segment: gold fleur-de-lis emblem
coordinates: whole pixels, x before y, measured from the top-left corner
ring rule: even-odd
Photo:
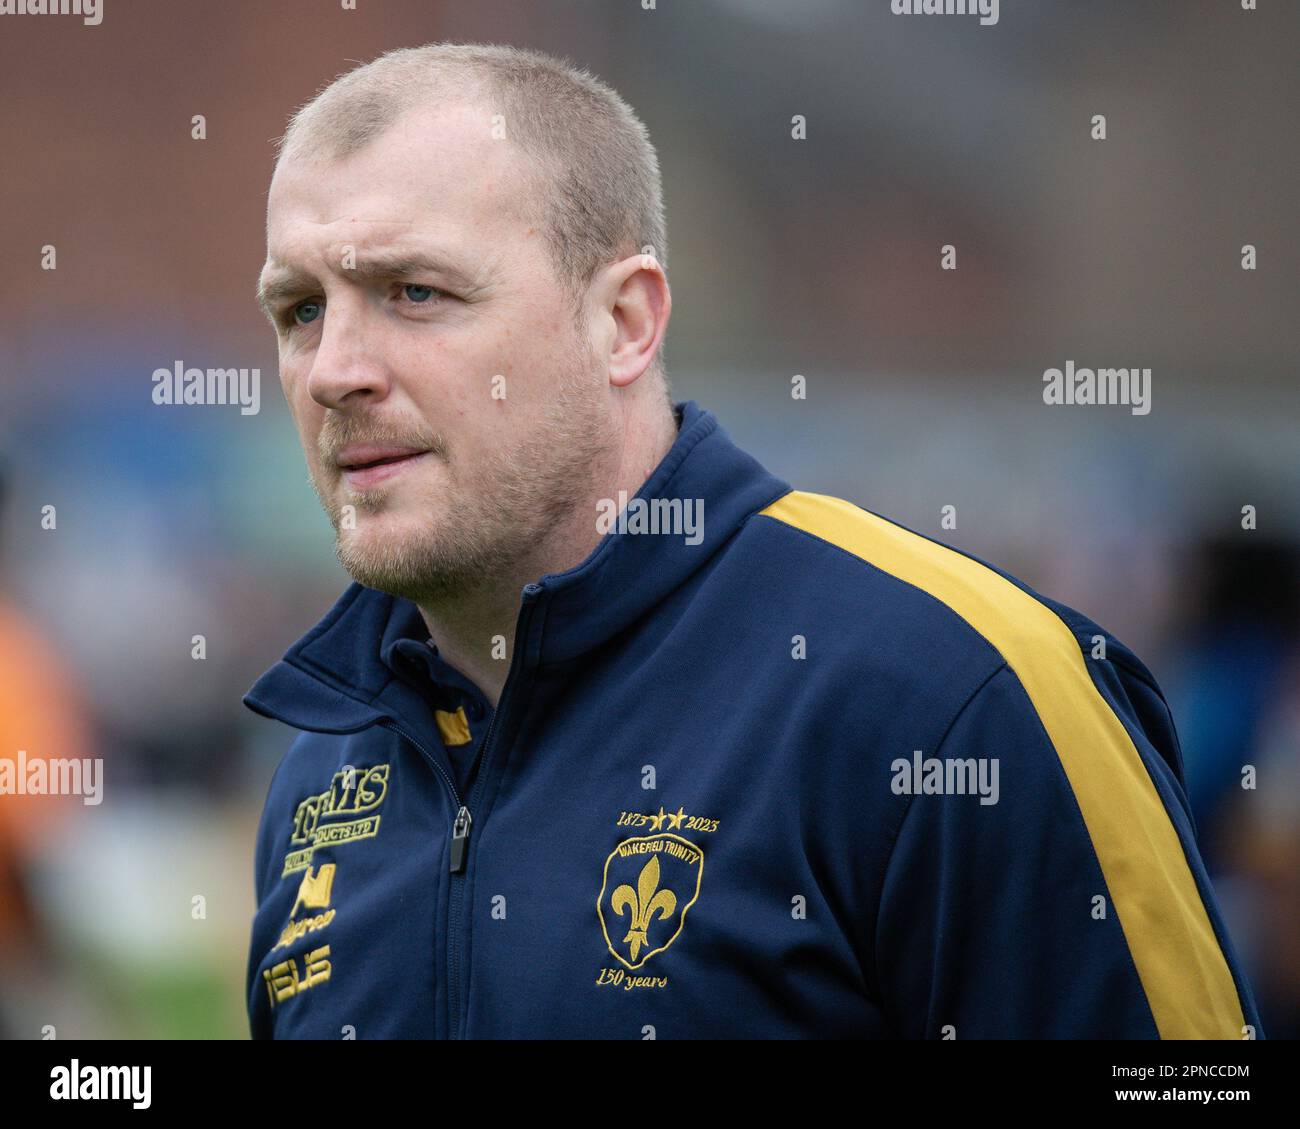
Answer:
[[[697,844],[674,834],[664,833],[621,840],[606,859],[600,892],[595,902],[598,919],[609,953],[626,968],[633,971],[674,944],[684,928],[686,913],[699,897],[704,853]]]
[[[647,944],[647,932],[656,915],[664,919],[670,918],[677,907],[677,897],[670,889],[659,889],[660,865],[657,856],[652,856],[639,873],[636,891],[630,885],[622,884],[613,891],[610,904],[613,911],[621,918],[626,908],[631,911],[630,927],[623,941],[630,944],[630,958],[635,962],[642,946]]]

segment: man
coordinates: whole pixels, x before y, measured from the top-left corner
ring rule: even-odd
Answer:
[[[1252,1037],[1259,1024],[1196,851],[1172,720],[1151,675],[1125,647],[1092,623],[989,567],[840,500],[795,492],[734,446],[709,412],[671,402],[658,354],[671,311],[658,166],[643,125],[608,87],[548,56],[500,47],[441,45],[392,53],[339,79],[297,114],[284,138],[268,201],[268,257],[259,292],[278,333],[282,384],[343,564],[358,583],[246,695],[250,708],[302,730],[274,775],[259,831],[247,1001],[255,1037]]]

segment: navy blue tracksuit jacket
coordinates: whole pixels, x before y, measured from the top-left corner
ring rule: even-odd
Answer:
[[[1171,713],[1150,673],[1126,647],[1095,624],[986,564],[839,499],[793,491],[734,445],[709,412],[684,404],[677,441],[636,497],[704,505],[696,535],[611,530],[583,564],[524,587],[507,682],[497,708],[439,657],[413,604],[357,585],[246,694],[249,708],[301,730],[274,774],[258,831],[247,1001],[255,1038],[550,1037],[1248,1038],[1259,1034],[1257,1014],[1197,852]]]

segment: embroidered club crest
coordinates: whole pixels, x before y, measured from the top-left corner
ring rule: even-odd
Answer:
[[[700,847],[676,835],[666,834],[625,839],[618,844],[606,860],[602,888],[596,906],[609,951],[630,971],[642,967],[650,957],[667,949],[677,938],[684,926],[686,912],[698,897],[702,880],[703,852]]]

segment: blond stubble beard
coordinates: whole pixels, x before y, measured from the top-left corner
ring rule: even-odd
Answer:
[[[433,448],[430,457],[443,461],[442,513],[428,523],[382,540],[375,533],[361,539],[341,527],[342,506],[313,485],[336,531],[335,553],[341,565],[359,584],[411,600],[424,608],[456,602],[517,573],[522,562],[580,507],[591,505],[593,476],[611,461],[614,449],[602,403],[603,387],[597,386],[588,360],[575,357],[574,367],[547,403],[546,411],[513,449],[497,449],[483,459],[471,484],[462,479],[453,448],[437,435],[425,436],[418,445]],[[382,515],[388,491],[381,488],[348,495],[363,528],[366,514]],[[368,438],[410,443],[411,435],[382,437],[366,431]]]

